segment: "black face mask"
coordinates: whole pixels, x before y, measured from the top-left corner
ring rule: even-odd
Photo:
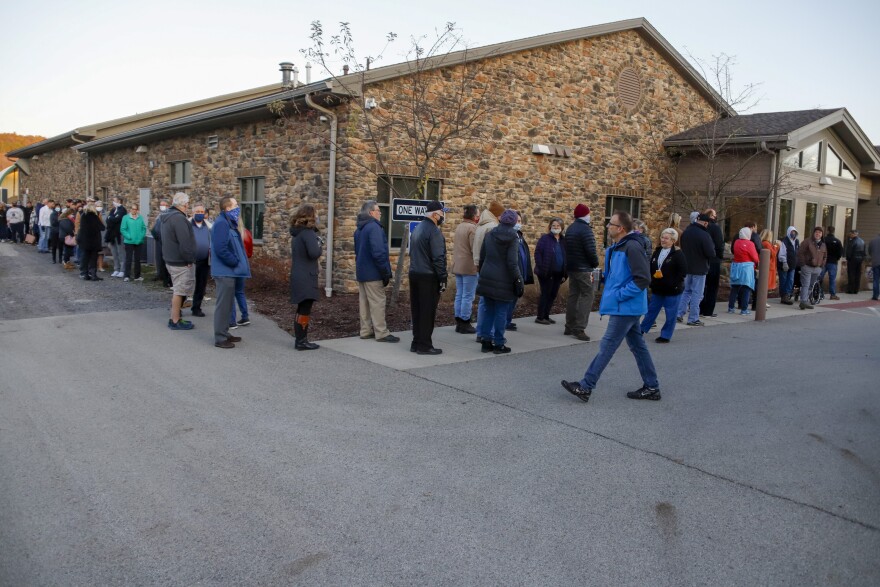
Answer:
[[[437,224],[439,226],[443,224],[445,220],[445,216],[442,216],[438,219]]]

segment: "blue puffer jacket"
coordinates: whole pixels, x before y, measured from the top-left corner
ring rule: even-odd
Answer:
[[[374,218],[367,216],[366,218],[358,216],[357,228],[354,234],[354,242],[356,257],[356,281],[361,282],[381,281],[385,278],[390,278],[392,274],[390,263],[387,239],[382,225]]]
[[[211,277],[239,277],[250,278],[251,274],[247,258],[238,226],[227,217],[225,212],[221,212],[213,225],[211,232]]]
[[[600,315],[642,316],[647,312],[647,288],[650,283],[649,262],[644,253],[644,249],[641,239],[634,233],[630,233],[606,250],[605,261],[605,285],[599,308]]]

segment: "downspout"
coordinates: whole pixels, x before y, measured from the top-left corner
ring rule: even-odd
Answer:
[[[332,295],[333,260],[334,248],[335,195],[337,140],[337,117],[332,111],[315,103],[309,94],[305,94],[305,101],[308,106],[320,112],[328,117],[330,121],[330,152],[328,190],[327,233],[327,245],[325,279],[325,293],[328,298]]]
[[[772,150],[768,148],[765,141],[761,141],[760,146],[762,151],[771,155],[772,157],[771,182],[772,190],[772,197],[768,199],[768,211],[767,215],[768,225],[776,238],[778,233],[777,220],[778,191],[779,165],[781,161],[780,154],[780,150]]]

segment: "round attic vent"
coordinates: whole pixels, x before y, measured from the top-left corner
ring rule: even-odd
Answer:
[[[617,94],[617,99],[626,112],[631,113],[637,109],[641,102],[642,98],[642,84],[638,73],[631,67],[625,67],[619,74],[616,86]]]

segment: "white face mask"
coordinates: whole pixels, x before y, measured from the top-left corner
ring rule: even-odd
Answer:
[[[103,207],[101,206],[96,206],[96,210],[98,211],[102,211],[103,209]]]
[[[161,205],[160,204],[159,208],[161,212],[167,211],[167,206]]]
[[[514,229],[517,231],[521,231],[522,227],[522,224],[520,223],[518,223],[514,225]]]
[[[551,233],[555,235],[561,234],[562,230],[561,228],[553,228],[552,230],[551,228]]]

